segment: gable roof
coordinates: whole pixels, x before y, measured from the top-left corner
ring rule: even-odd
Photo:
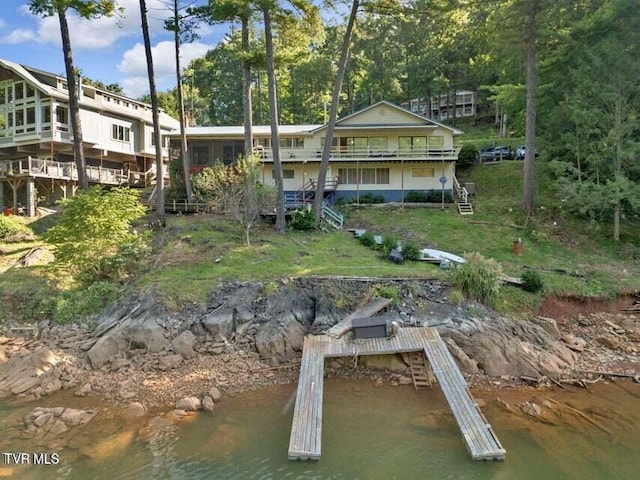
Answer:
[[[461,135],[463,132],[455,128],[433,120],[417,113],[412,112],[390,102],[384,100],[339,119],[336,122],[336,129],[347,128],[359,128],[382,127],[402,127],[417,126],[421,125],[426,126],[439,127],[451,131],[453,135]],[[383,108],[389,108],[400,116],[407,118],[407,122],[382,124],[378,123],[350,123],[359,116],[364,116],[374,110]],[[327,128],[329,124],[325,124],[314,130],[314,133]]]

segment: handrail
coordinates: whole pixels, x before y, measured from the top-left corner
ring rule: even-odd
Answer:
[[[344,147],[332,147],[330,159],[335,160],[353,160],[357,159],[374,160],[402,160],[406,159],[413,160],[424,158],[429,159],[457,159],[461,146],[455,146],[451,148],[395,148],[391,147],[386,149],[360,148]],[[310,161],[320,161],[322,152],[318,149],[291,148],[289,149],[281,149],[281,161],[285,163],[289,162]],[[262,160],[273,161],[272,149],[265,147],[257,153]]]
[[[53,160],[36,158],[30,156],[26,158],[15,160],[0,160],[0,176],[16,176],[20,175],[33,176],[43,176],[49,178],[55,178],[77,180],[78,177],[76,164],[72,162],[61,162]],[[122,183],[124,179],[123,170],[96,166],[86,166],[85,174],[89,180],[99,183]]]
[[[344,223],[344,216],[334,211],[324,204],[322,207],[322,213],[323,217],[329,217],[330,220],[333,220],[334,224],[330,221],[331,224],[337,229],[342,230]]]
[[[458,180],[454,175],[453,179],[453,183],[454,191],[463,203],[468,203],[468,192],[466,188],[466,187],[460,185],[459,181]]]

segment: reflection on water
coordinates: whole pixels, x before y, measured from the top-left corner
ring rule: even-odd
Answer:
[[[31,479],[55,478],[84,479],[267,479],[382,480],[423,478],[479,480],[484,479],[591,479],[595,480],[636,478],[640,460],[640,399],[613,385],[595,385],[592,393],[578,391],[549,393],[534,391],[485,393],[488,405],[483,409],[507,451],[506,462],[473,462],[467,453],[456,425],[439,390],[416,393],[409,387],[376,387],[372,383],[327,380],[325,384],[322,459],[317,462],[288,462],[287,455],[292,410],[290,400],[296,386],[276,387],[231,398],[217,405],[213,414],[201,413],[174,425],[167,421],[139,433],[140,426],[126,426],[113,419],[110,424],[88,426],[94,429],[84,445],[75,445],[60,452],[62,460],[58,466],[9,467],[0,461],[0,477]],[[493,400],[497,395],[511,404],[536,398],[538,404],[551,395],[564,404],[571,404],[597,421],[597,425],[579,419],[568,410],[561,412],[562,423],[556,425],[545,424],[507,412]],[[0,408],[0,428],[10,428],[29,408]],[[13,439],[13,444],[0,443],[0,451],[40,450]],[[638,385],[626,384],[637,396],[640,392]]]

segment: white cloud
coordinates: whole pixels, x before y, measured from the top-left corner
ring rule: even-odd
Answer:
[[[0,28],[4,28],[6,25],[6,21],[1,18],[0,19]]]
[[[141,20],[139,6],[139,0],[119,0],[118,4],[123,10],[122,14],[111,17],[103,17],[90,20],[82,19],[70,9],[67,16],[73,51],[99,49],[110,47],[122,38],[141,36]],[[57,16],[42,18],[29,13],[28,7],[23,5],[20,11],[22,15],[32,17],[36,23],[34,28],[15,29],[1,40],[7,42],[11,40],[13,44],[34,40],[39,43],[61,45],[60,26]],[[147,0],[148,18],[150,32],[152,36],[164,33],[164,20],[169,17],[170,12],[163,0]]]
[[[14,29],[7,35],[1,39],[2,43],[13,45],[23,43],[35,39],[35,34],[32,30],[24,29]]]
[[[124,53],[121,61],[116,68],[127,77],[120,82],[128,96],[137,98],[149,91],[146,58],[143,43],[138,43],[133,47]],[[170,41],[162,41],[152,48],[155,75],[157,88],[161,90],[166,89],[165,85],[175,85],[175,62],[174,43]],[[198,42],[181,45],[181,66],[187,66],[193,59],[201,57],[214,46]]]

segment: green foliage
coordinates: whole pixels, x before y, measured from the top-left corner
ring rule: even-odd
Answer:
[[[0,239],[5,239],[12,236],[22,233],[31,235],[31,230],[24,223],[21,219],[15,216],[0,216]]]
[[[390,234],[383,236],[383,240],[382,249],[384,253],[385,256],[388,256],[390,252],[398,246],[398,240],[397,236]]]
[[[544,281],[540,273],[532,269],[528,269],[521,275],[521,279],[523,283],[522,287],[525,291],[533,293],[538,293],[544,290],[545,286]]]
[[[442,200],[442,192],[437,190],[430,190],[426,191],[409,191],[405,197],[405,202],[412,203],[440,203]],[[445,191],[444,199],[446,203],[450,203],[452,200],[452,196],[449,191]]]
[[[132,229],[132,222],[142,217],[145,213],[145,209],[138,199],[138,192],[130,189],[116,188],[107,192],[96,186],[76,195],[63,203],[64,209],[56,225],[45,234],[45,239],[55,247],[56,264],[67,268],[87,280],[102,278],[120,279],[125,275],[133,273],[139,260],[143,257],[146,250],[145,236]]]
[[[415,241],[410,239],[405,241],[402,245],[402,254],[405,260],[412,261],[418,261],[420,258],[420,250]]]
[[[462,167],[466,167],[470,166],[474,164],[476,160],[476,156],[478,152],[476,148],[471,144],[464,144],[461,148],[459,153],[457,162],[457,166]]]
[[[465,255],[466,262],[458,266],[455,272],[455,283],[467,297],[483,303],[490,304],[495,300],[500,289],[500,279],[503,273],[501,265],[495,260],[486,258],[476,252]]]
[[[365,246],[373,248],[376,246],[374,235],[371,231],[366,231],[360,238],[360,242]]]
[[[394,285],[384,285],[379,283],[375,283],[372,287],[370,291],[371,295],[374,296],[386,298],[392,300],[392,304],[396,304],[400,297],[400,292],[398,287]]]
[[[311,209],[306,208],[302,209],[299,209],[293,212],[289,224],[294,230],[299,230],[303,231],[314,230],[316,227],[316,221],[315,212]]]
[[[359,203],[364,204],[378,204],[386,202],[384,196],[380,195],[376,195],[370,192],[367,193],[359,197]]]
[[[428,195],[427,192],[421,191],[411,191],[406,194],[404,201],[410,203],[427,203],[428,199]]]
[[[453,305],[461,305],[464,301],[464,297],[463,293],[459,290],[457,289],[453,289],[455,290],[452,290],[449,296],[449,303]]]
[[[60,293],[55,299],[52,315],[54,321],[58,323],[66,323],[78,320],[97,313],[115,301],[118,293],[118,287],[110,282],[103,281],[93,283],[89,287]]]

